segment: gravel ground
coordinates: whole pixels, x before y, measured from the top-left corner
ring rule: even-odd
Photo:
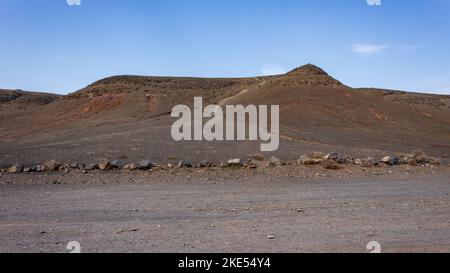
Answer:
[[[414,168],[410,173],[400,168],[389,168],[364,172],[351,169],[330,175],[325,172],[317,173],[313,167],[295,173],[278,170],[257,174],[246,171],[213,172],[209,175],[199,174],[197,170],[169,173],[123,172],[91,173],[84,175],[78,173],[60,174],[0,175],[0,252],[65,252],[68,241],[79,241],[83,252],[365,252],[368,241],[379,241],[383,252],[450,252],[450,182],[447,169]]]

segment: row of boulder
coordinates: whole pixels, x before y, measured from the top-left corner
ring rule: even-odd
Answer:
[[[143,160],[136,163],[129,163],[120,159],[114,161],[104,160],[100,162],[86,165],[78,163],[62,164],[54,160],[47,161],[40,165],[31,166],[27,167],[21,164],[17,163],[9,167],[10,168],[0,169],[1,173],[18,173],[49,172],[62,171],[66,173],[70,172],[72,170],[78,170],[85,173],[94,170],[101,170],[105,171],[112,170],[128,170],[132,171],[137,170],[171,169],[178,167],[179,168],[208,168],[217,167],[217,165],[209,161],[201,161],[195,165],[193,160],[183,160],[179,162],[177,166],[170,164],[164,166],[155,164],[148,160]],[[226,162],[220,164],[221,167],[257,167],[251,161],[245,162],[240,159],[231,159]]]
[[[254,169],[262,165],[256,162],[264,162],[266,167],[278,167],[288,164],[276,157],[272,157],[266,162],[264,155],[255,155],[250,159],[244,161],[238,158],[222,162],[219,166],[212,162],[206,160],[201,161],[196,164],[191,160],[181,160],[177,166],[170,164],[164,166],[155,164],[148,160],[143,160],[136,163],[129,163],[123,160],[119,159],[113,161],[103,160],[100,162],[87,165],[77,163],[65,164],[61,164],[54,160],[47,161],[40,165],[26,167],[20,164],[16,164],[8,168],[0,170],[3,173],[18,173],[47,172],[62,171],[67,173],[73,170],[78,170],[84,173],[94,170],[101,170],[105,171],[112,170],[128,170],[132,171],[137,170],[167,169],[180,168],[210,168],[214,167],[229,168],[249,168]],[[427,156],[422,153],[417,153],[413,155],[396,156],[392,155],[377,159],[374,157],[369,157],[361,159],[335,153],[326,154],[318,152],[314,152],[303,156],[297,161],[297,164],[306,166],[317,165],[322,165],[325,169],[336,170],[341,169],[343,165],[356,165],[364,167],[373,167],[382,164],[392,166],[408,164],[413,166],[428,165],[440,165],[444,164],[440,160]]]
[[[362,158],[356,158],[346,155],[341,155],[335,152],[327,154],[325,154],[318,152],[314,152],[307,155],[303,155],[298,161],[298,164],[305,165],[313,165],[320,164],[331,169],[336,168],[342,165],[356,165],[364,167],[369,167],[378,166],[381,164],[392,166],[403,165],[419,166],[426,165],[441,165],[444,163],[435,158],[427,156],[424,154],[419,152],[412,155],[401,155],[403,156],[391,155],[385,156],[381,158],[372,157]]]

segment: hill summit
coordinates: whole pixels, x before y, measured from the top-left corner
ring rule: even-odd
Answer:
[[[288,72],[287,75],[301,75],[305,76],[318,75],[328,76],[328,73],[326,72],[321,68],[315,65],[311,64],[307,64],[302,66],[301,66],[292,70],[293,71]]]
[[[308,64],[299,67],[285,74],[281,75],[249,78],[202,78],[180,77],[136,76],[131,76],[127,75],[121,76],[114,76],[100,80],[70,95],[69,98],[92,97],[101,96],[111,94],[131,93],[135,92],[154,93],[162,93],[166,94],[179,92],[183,93],[189,91],[197,91],[199,96],[205,93],[214,92],[216,97],[226,97],[240,90],[252,87],[261,83],[268,78],[273,86],[296,86],[300,85],[311,86],[319,86],[342,87],[342,83],[328,75],[323,69],[312,64]]]
[[[286,74],[279,76],[275,78],[275,85],[288,86],[314,86],[321,87],[319,86],[338,87],[344,87],[344,85],[339,81],[330,76],[327,72],[321,68],[315,65],[311,64],[307,64],[296,68]]]

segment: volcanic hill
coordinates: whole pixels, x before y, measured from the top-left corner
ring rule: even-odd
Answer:
[[[308,64],[283,75],[248,78],[206,78],[117,76],[103,79],[67,96],[31,93],[20,91],[0,90],[0,166],[20,162],[35,164],[51,158],[62,162],[73,161],[87,162],[107,158],[126,157],[132,159],[149,159],[163,163],[169,158],[181,158],[221,160],[238,157],[244,158],[259,151],[259,142],[176,142],[171,139],[170,128],[174,121],[170,117],[172,107],[178,104],[192,105],[194,96],[202,96],[205,104],[280,105],[281,112],[280,123],[282,143],[279,150],[274,154],[281,158],[294,159],[309,151],[339,151],[352,154],[363,154],[376,153],[382,155],[388,152],[409,153],[420,150],[437,157],[450,158],[450,96],[433,95],[374,89],[355,89],[343,84],[329,75],[321,68]]]

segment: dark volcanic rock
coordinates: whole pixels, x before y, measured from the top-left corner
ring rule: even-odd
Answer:
[[[386,164],[391,166],[400,165],[401,159],[400,161],[400,157],[396,156],[387,156],[385,157],[380,161]]]
[[[115,161],[111,162],[112,167],[116,169],[123,169],[126,164],[122,159],[116,159],[118,160],[113,160]]]
[[[149,160],[145,160],[138,162],[137,166],[139,168],[137,169],[144,170],[148,170],[154,167],[155,165]]]
[[[339,157],[338,153],[337,152],[333,152],[328,154],[323,158],[326,160],[332,160],[337,161]]]
[[[212,167],[213,163],[209,161],[205,160],[204,160],[200,162],[199,165],[200,168],[208,168]]]
[[[179,162],[178,167],[181,168],[193,168],[194,166],[194,164],[192,160],[183,160]]]
[[[339,157],[337,160],[338,163],[341,164],[352,164],[354,163],[354,159],[352,157],[348,156],[341,156],[343,157]]]

